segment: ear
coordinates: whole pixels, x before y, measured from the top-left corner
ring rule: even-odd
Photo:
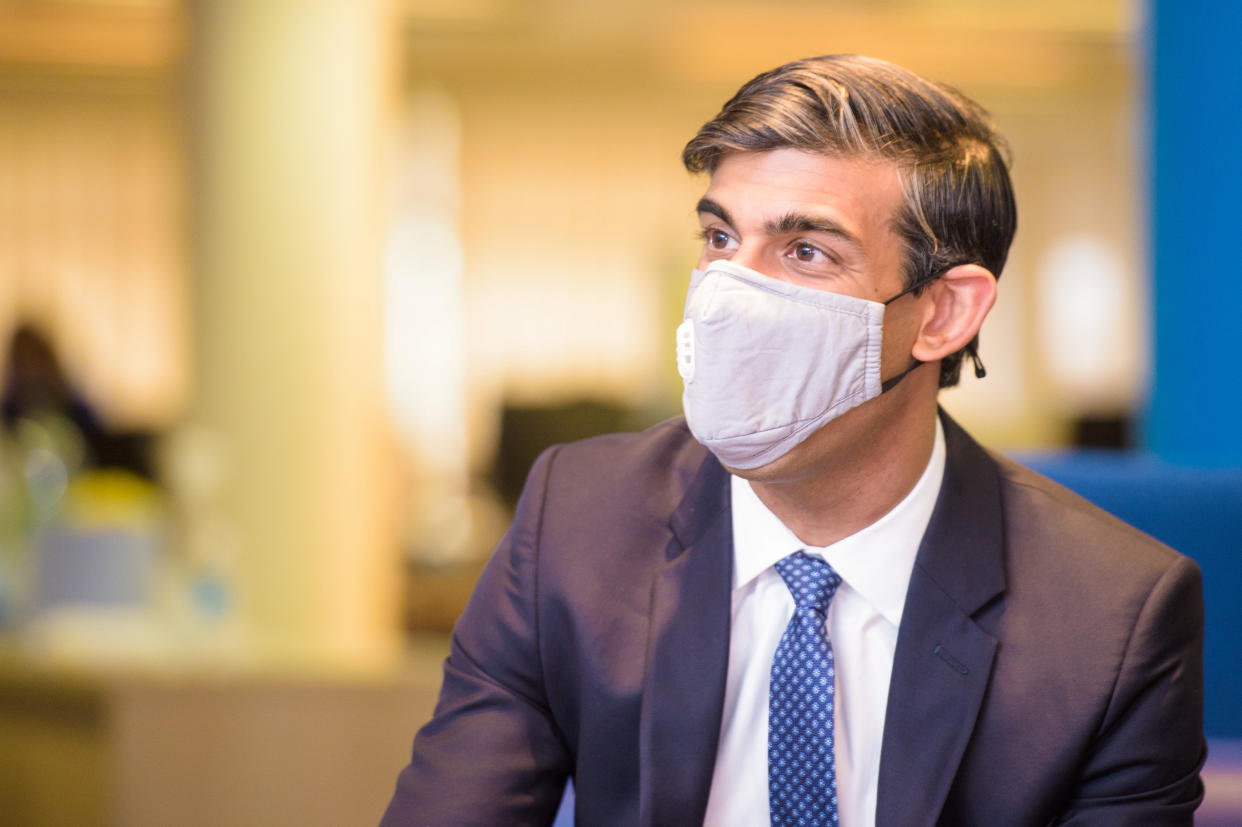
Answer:
[[[996,278],[990,271],[978,265],[968,264],[951,268],[928,287],[931,302],[925,306],[923,321],[911,352],[913,357],[924,362],[937,361],[960,350],[976,335],[996,299]]]

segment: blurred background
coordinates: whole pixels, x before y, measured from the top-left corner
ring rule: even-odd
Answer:
[[[989,376],[943,394],[943,405],[988,445],[1025,457],[1121,514],[1199,558],[1209,582],[1209,734],[1242,737],[1237,639],[1242,468],[1242,386],[1234,354],[1238,162],[1240,13],[1228,2],[885,0],[734,2],[667,0],[0,0],[0,369],[5,377],[0,462],[0,814],[15,824],[345,824],[377,821],[418,724],[430,713],[449,630],[507,520],[532,458],[551,442],[653,424],[681,410],[671,339],[698,246],[693,206],[706,184],[680,168],[681,145],[751,75],[800,56],[841,51],[870,53],[955,85],[988,107],[1011,144],[1020,229],[981,343]]]

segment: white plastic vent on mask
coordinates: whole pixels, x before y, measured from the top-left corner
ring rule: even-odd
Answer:
[[[695,342],[693,322],[687,318],[677,327],[676,336],[677,364],[679,373],[685,382],[689,382],[693,380],[695,369],[694,353],[695,349]]]

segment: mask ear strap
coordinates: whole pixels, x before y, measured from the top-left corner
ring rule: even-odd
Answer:
[[[927,280],[920,283],[917,283],[903,290],[882,303],[882,304],[886,306],[894,302],[898,299],[908,294],[927,286],[932,280]]]
[[[981,380],[988,374],[977,352],[977,339],[972,339],[965,348],[965,352],[971,358],[976,378]],[[907,369],[882,383],[881,392],[887,392],[897,385],[905,376],[918,367],[926,363],[915,359]],[[907,294],[923,288],[941,276],[938,275],[934,277],[915,284],[905,289],[882,303],[886,306]]]
[[[925,363],[919,360],[912,360],[911,364],[903,371],[895,376],[883,382],[881,386],[881,393],[887,392],[893,388],[912,371]],[[923,288],[940,276],[919,282],[903,290],[881,304],[887,306],[903,296]]]
[[[911,372],[925,363],[919,360],[912,360],[911,364],[903,371],[895,376],[881,383],[881,393],[887,392],[893,388]],[[903,290],[882,303],[886,306],[908,294],[920,290],[940,277],[938,276],[918,282]]]
[[[967,354],[972,359],[975,375],[977,379],[982,379],[988,374],[977,352],[977,340],[972,339],[965,349]]]
[[[910,366],[900,373],[883,382],[881,386],[881,393],[887,392],[893,388],[911,372],[926,363],[919,360],[912,360]]]
[[[905,295],[921,290],[939,279],[944,272],[934,275],[929,278],[925,278],[906,288],[889,299],[881,303],[886,306],[894,302]]]
[[[983,379],[987,373],[986,369],[977,353],[977,346],[973,340],[965,349],[966,353],[972,360],[976,379]],[[881,386],[881,393],[892,390],[905,376],[926,362],[914,359],[908,368],[895,376],[883,382]]]

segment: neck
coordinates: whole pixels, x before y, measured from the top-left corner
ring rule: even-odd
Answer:
[[[805,544],[819,547],[828,546],[872,524],[889,512],[909,494],[926,468],[934,444],[936,408],[934,391],[922,404],[912,404],[915,400],[888,400],[887,410],[864,411],[865,405],[851,411],[823,428],[795,450],[806,462],[749,480],[759,499]]]

